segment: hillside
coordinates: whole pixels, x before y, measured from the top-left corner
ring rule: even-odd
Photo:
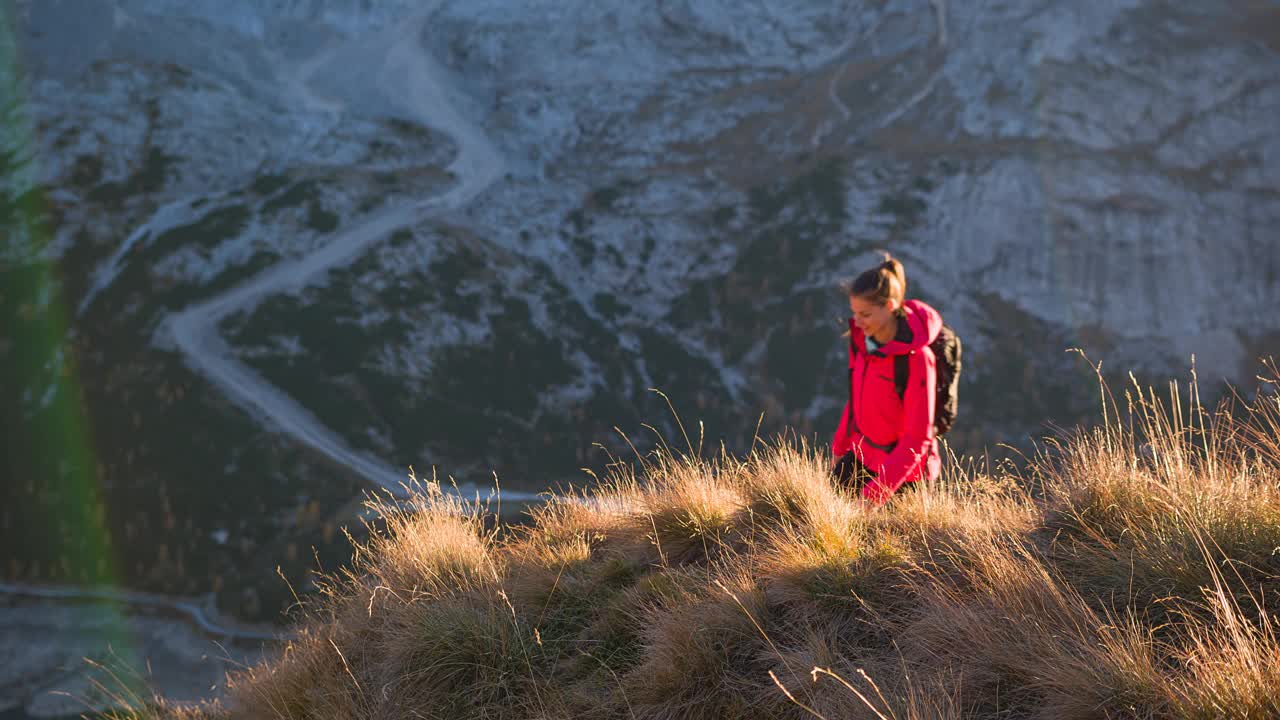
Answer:
[[[111,593],[204,611],[223,622],[283,623],[294,596],[318,593],[310,570],[348,564],[365,489],[395,487],[411,467],[483,489],[498,475],[506,513],[523,497],[630,453],[616,426],[645,454],[679,432],[657,387],[734,458],[784,429],[820,443],[834,426],[845,390],[842,281],[886,247],[907,262],[910,294],[935,304],[966,341],[962,423],[950,439],[957,453],[1019,453],[1051,423],[1069,427],[1094,416],[1093,375],[1067,347],[1151,381],[1183,373],[1193,352],[1207,398],[1225,377],[1252,384],[1256,356],[1280,353],[1280,124],[1280,5],[1274,0],[1127,0],[1086,6],[1071,0],[777,0],[763,1],[475,0],[12,0],[0,9],[0,559],[0,625],[30,648],[0,666],[0,708],[30,705],[67,663],[103,651],[97,613],[49,600],[47,624],[30,621],[29,598]],[[515,553],[504,536],[485,546],[495,557]],[[182,676],[167,650],[149,657]],[[178,648],[165,629],[151,647]],[[202,637],[179,653],[199,660]],[[197,672],[178,685],[209,686]]]
[[[1280,191],[1280,6],[1271,0],[1122,1],[1081,8],[1076,0],[665,2],[320,0],[14,0],[0,14],[0,223],[9,241],[0,250],[0,436],[0,546],[18,549],[0,565],[6,583],[114,586],[193,599],[215,594],[218,611],[244,620],[273,621],[293,602],[276,568],[305,596],[314,549],[327,567],[345,562],[362,490],[403,480],[410,466],[485,487],[495,471],[511,499],[570,479],[627,449],[614,426],[652,450],[648,422],[675,436],[659,387],[737,456],[748,450],[762,412],[766,437],[787,428],[823,440],[835,425],[844,393],[841,280],[863,268],[881,246],[907,261],[910,295],[933,302],[966,340],[965,421],[951,438],[958,452],[1027,445],[1050,422],[1071,426],[1092,413],[1091,375],[1067,347],[1152,378],[1182,374],[1193,352],[1208,394],[1222,377],[1250,381],[1255,357],[1280,349]]]
[[[825,480],[819,454],[787,440],[755,450],[745,461],[725,455],[699,459],[696,437],[686,453],[660,450],[634,475],[623,464],[598,488],[557,499],[534,512],[531,524],[503,534],[484,521],[485,508],[462,503],[427,483],[408,505],[378,504],[387,524],[359,553],[355,568],[328,577],[327,590],[282,658],[236,675],[226,706],[144,711],[130,717],[329,718],[1055,718],[1272,718],[1280,716],[1280,635],[1275,624],[1280,573],[1280,403],[1270,394],[1245,411],[1209,415],[1175,397],[1164,403],[1135,389],[1131,416],[1108,409],[1111,424],[1049,443],[1023,477],[953,468],[938,486],[908,493],[880,510],[869,510]]]

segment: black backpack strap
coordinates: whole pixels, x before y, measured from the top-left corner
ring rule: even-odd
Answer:
[[[895,356],[894,377],[895,388],[900,399],[904,399],[909,375],[909,355],[904,354]]]

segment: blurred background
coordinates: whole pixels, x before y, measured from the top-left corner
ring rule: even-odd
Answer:
[[[975,1],[662,0],[655,3],[468,0],[10,0],[0,6],[0,430],[0,719],[75,714],[93,694],[81,658],[123,657],[175,698],[216,695],[224,669],[260,656],[314,576],[349,559],[348,531],[359,536],[362,494],[433,473],[483,497],[498,483],[509,514],[545,489],[585,484],[610,461],[683,439],[740,454],[781,432],[826,444],[846,397],[845,300],[836,287],[888,250],[905,262],[909,294],[935,305],[966,343],[960,421],[948,440],[959,455],[1015,454],[1057,427],[1098,419],[1097,361],[1113,386],[1197,375],[1204,396],[1256,392],[1260,358],[1280,350],[1280,1]]]

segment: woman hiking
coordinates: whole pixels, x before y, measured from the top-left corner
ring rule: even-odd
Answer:
[[[831,470],[839,482],[875,505],[881,505],[906,483],[936,479],[941,469],[934,426],[936,385],[938,381],[935,356],[929,346],[944,328],[940,313],[919,300],[905,300],[906,279],[903,264],[885,252],[882,264],[861,274],[845,286],[850,302],[849,396],[831,447],[836,458]],[[901,373],[899,356],[906,356],[906,387],[901,387]]]

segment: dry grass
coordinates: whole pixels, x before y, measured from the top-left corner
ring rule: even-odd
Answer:
[[[1280,640],[1275,623],[1280,552],[1280,406],[1270,395],[1237,412],[1206,413],[1174,392],[1162,403],[1134,389],[1123,414],[1110,402],[1103,427],[1051,441],[1020,476],[952,471],[944,480],[871,511],[828,481],[821,452],[781,441],[742,459],[657,453],[634,471],[620,465],[593,490],[549,500],[527,527],[500,537],[487,530],[483,510],[426,485],[409,505],[375,504],[386,525],[361,551],[353,569],[330,578],[326,596],[280,659],[237,675],[226,708],[206,708],[208,718],[894,718],[1280,718]]]

